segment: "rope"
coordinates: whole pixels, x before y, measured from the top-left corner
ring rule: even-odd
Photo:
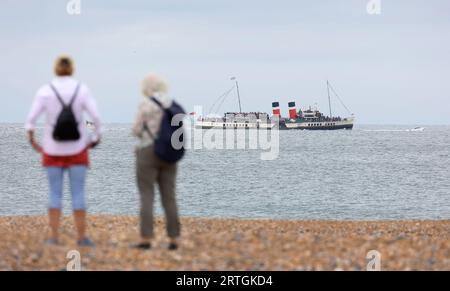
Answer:
[[[346,106],[339,96],[336,92],[332,85],[329,82],[329,87],[330,87],[332,91],[338,99],[343,107],[346,109],[349,114],[353,114],[352,113]]]
[[[235,88],[236,87],[234,84],[231,88],[221,95],[216,100],[211,107],[209,111],[209,113],[215,113],[219,111],[220,107],[221,107],[228,96]],[[218,104],[217,109],[213,111],[214,107],[215,109],[216,104]]]

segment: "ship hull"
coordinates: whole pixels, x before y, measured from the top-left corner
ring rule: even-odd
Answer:
[[[239,123],[225,122],[217,122],[203,121],[199,121],[195,123],[195,128],[202,129],[224,129],[222,130],[231,129],[256,129],[269,130],[273,129],[277,125],[270,123],[245,123],[237,122]]]
[[[341,120],[343,121],[327,122],[281,122],[279,128],[279,129],[284,130],[347,130],[352,130],[354,125],[352,120]],[[202,129],[224,129],[222,130],[231,129],[257,129],[269,130],[277,128],[275,123],[239,123],[221,122],[199,121],[195,124],[195,128]]]
[[[309,127],[311,128],[306,127],[292,128],[285,128],[288,130],[352,130],[353,128],[353,124],[346,124],[344,125],[327,126]]]
[[[283,125],[284,129],[291,130],[289,129],[306,130],[336,130],[345,129],[349,130],[353,129],[354,122],[354,118],[347,118],[342,120],[328,121],[286,121]]]

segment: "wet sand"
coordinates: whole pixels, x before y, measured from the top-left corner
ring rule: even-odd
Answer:
[[[0,217],[0,270],[64,270],[69,260],[65,258],[70,250],[79,250],[81,254],[81,265],[83,270],[366,270],[367,262],[366,255],[371,250],[377,250],[381,255],[381,270],[450,270],[450,220],[433,221],[312,221],[246,220],[189,218],[182,218],[183,233],[179,251],[168,251],[163,219],[156,220],[156,236],[152,250],[142,252],[128,247],[138,240],[138,221],[136,217],[109,216],[89,216],[89,233],[97,245],[95,249],[79,249],[75,243],[75,233],[71,216],[63,218],[61,229],[61,246],[43,246],[47,231],[47,217],[27,217]]]

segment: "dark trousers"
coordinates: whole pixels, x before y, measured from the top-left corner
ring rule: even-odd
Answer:
[[[154,208],[154,199],[155,193],[154,184],[158,183],[163,207],[165,212],[167,233],[170,238],[177,238],[180,234],[180,225],[176,200],[175,187],[176,189],[176,176],[177,168],[176,164],[171,164],[163,161],[154,154],[154,148],[150,146],[142,149],[138,149],[136,153],[136,159],[137,183],[140,195],[141,208],[140,209],[140,222],[141,236],[144,238],[152,238],[154,234],[153,228],[154,220],[153,210]]]

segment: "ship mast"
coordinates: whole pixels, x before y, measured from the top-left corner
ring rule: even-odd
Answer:
[[[236,85],[238,99],[239,107],[239,112],[242,113],[241,103],[240,98],[239,85],[236,77],[232,77],[231,80],[235,81]]]
[[[330,93],[330,88],[331,90],[331,91],[337,98],[341,104],[346,110],[347,112],[353,116],[354,115],[348,108],[344,103],[340,97],[337,93],[334,88],[328,80],[327,81],[328,94],[330,110],[330,116],[331,114],[331,110]]]
[[[331,102],[330,93],[330,88],[328,80],[327,81],[327,86],[329,106],[330,118],[332,118]]]

